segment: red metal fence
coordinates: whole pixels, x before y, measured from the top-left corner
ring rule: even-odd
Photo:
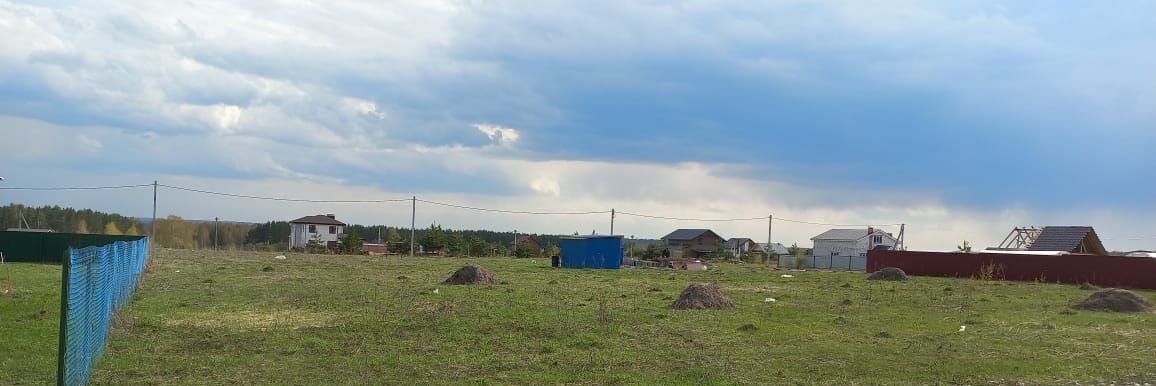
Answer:
[[[897,267],[914,276],[980,277],[985,267],[998,279],[1024,281],[1041,280],[1049,282],[1080,283],[1087,282],[1100,286],[1109,286],[1131,288],[1156,289],[1156,259],[1135,257],[1087,255],[1072,255],[1052,256],[992,253],[950,253],[907,251],[868,251],[867,273],[886,267]]]

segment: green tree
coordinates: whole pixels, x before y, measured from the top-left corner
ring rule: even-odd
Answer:
[[[547,245],[546,250],[546,256],[560,256],[561,254],[561,250],[559,246],[552,243],[551,243]]]
[[[799,269],[803,268],[805,265],[805,250],[797,246],[797,243],[793,243],[788,249],[789,254],[792,255],[793,259],[794,268]]]
[[[469,254],[473,256],[488,256],[490,252],[488,244],[480,237],[474,236],[470,238],[469,247]]]
[[[356,230],[351,230],[340,237],[341,243],[341,252],[345,254],[360,254],[363,243],[361,238]]]
[[[497,256],[509,256],[509,248],[502,243],[491,243],[491,248]]]
[[[104,234],[109,235],[121,235],[123,234],[114,222],[108,222],[104,228]]]
[[[458,256],[465,256],[468,245],[464,236],[461,232],[455,232],[452,236],[448,237],[448,241],[447,246],[452,254]]]
[[[530,245],[526,245],[529,243],[521,243],[520,245],[519,243],[515,252],[515,257],[520,258],[526,258],[534,256],[537,254]]]
[[[445,249],[447,241],[447,239],[440,225],[431,224],[429,228],[424,231],[421,237],[420,242],[427,252],[436,252]]]
[[[653,243],[648,244],[644,252],[643,257],[649,259],[653,258],[657,258],[661,256],[663,248],[660,244],[651,242]]]
[[[403,239],[397,228],[389,227],[386,232],[386,241],[390,243],[397,243],[402,241]]]
[[[306,253],[318,254],[327,252],[327,248],[325,244],[320,241],[320,235],[315,235],[312,239],[308,240],[306,244]]]

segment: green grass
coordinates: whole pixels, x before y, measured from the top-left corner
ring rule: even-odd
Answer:
[[[56,376],[59,325],[60,289],[61,273],[59,265],[24,263],[7,263],[0,266],[0,292],[9,287],[10,292],[0,295],[0,384],[43,384],[55,382]]]
[[[909,283],[867,282],[862,273],[794,272],[795,278],[781,278],[782,272],[756,265],[722,265],[708,272],[649,270],[565,270],[549,268],[547,259],[394,258],[291,255],[284,261],[273,260],[273,253],[225,253],[161,251],[131,305],[121,315],[93,377],[93,384],[574,384],[865,384],[1050,383],[1156,380],[1156,315],[1073,311],[1068,307],[1092,292],[1068,285],[916,277]],[[717,282],[738,306],[726,311],[676,311],[667,306],[692,282]],[[446,286],[439,283],[467,262],[490,268],[504,284],[485,286]],[[52,372],[51,362],[33,368]],[[31,317],[35,306],[17,313]]]

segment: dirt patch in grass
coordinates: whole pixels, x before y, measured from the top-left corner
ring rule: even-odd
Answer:
[[[707,284],[697,283],[691,285],[684,290],[670,307],[677,309],[727,309],[735,307],[728,297],[723,293],[718,285],[711,283]]]
[[[454,285],[475,284],[492,284],[496,283],[494,275],[488,270],[482,267],[474,265],[468,265],[458,270],[449,278],[444,281],[444,284]]]
[[[1121,312],[1149,312],[1153,310],[1153,305],[1149,300],[1130,291],[1121,289],[1109,288],[1095,292],[1083,301],[1072,306],[1074,308],[1084,310]]]
[[[222,312],[218,311],[193,313],[167,320],[166,325],[177,327],[190,327],[214,329],[221,328],[242,331],[294,330],[304,328],[328,327],[334,326],[339,318],[337,314],[293,309],[283,310]]]
[[[867,277],[867,280],[899,281],[907,281],[908,277],[903,270],[895,267],[885,267],[873,273]]]

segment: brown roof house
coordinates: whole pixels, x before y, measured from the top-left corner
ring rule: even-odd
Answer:
[[[722,245],[725,239],[709,229],[678,229],[663,237],[662,240],[671,253],[671,257],[680,258],[696,258],[713,256],[714,252]]]
[[[331,214],[317,215],[303,217],[290,221],[291,232],[290,239],[290,248],[297,250],[305,250],[310,240],[315,240],[330,250],[335,249],[340,238],[344,233],[345,224],[335,219],[335,215]]]
[[[524,235],[517,235],[514,241],[510,242],[508,245],[512,254],[516,254],[516,249],[521,248],[528,245],[531,251],[531,256],[540,256],[542,252],[542,248],[535,236],[523,234]]]

